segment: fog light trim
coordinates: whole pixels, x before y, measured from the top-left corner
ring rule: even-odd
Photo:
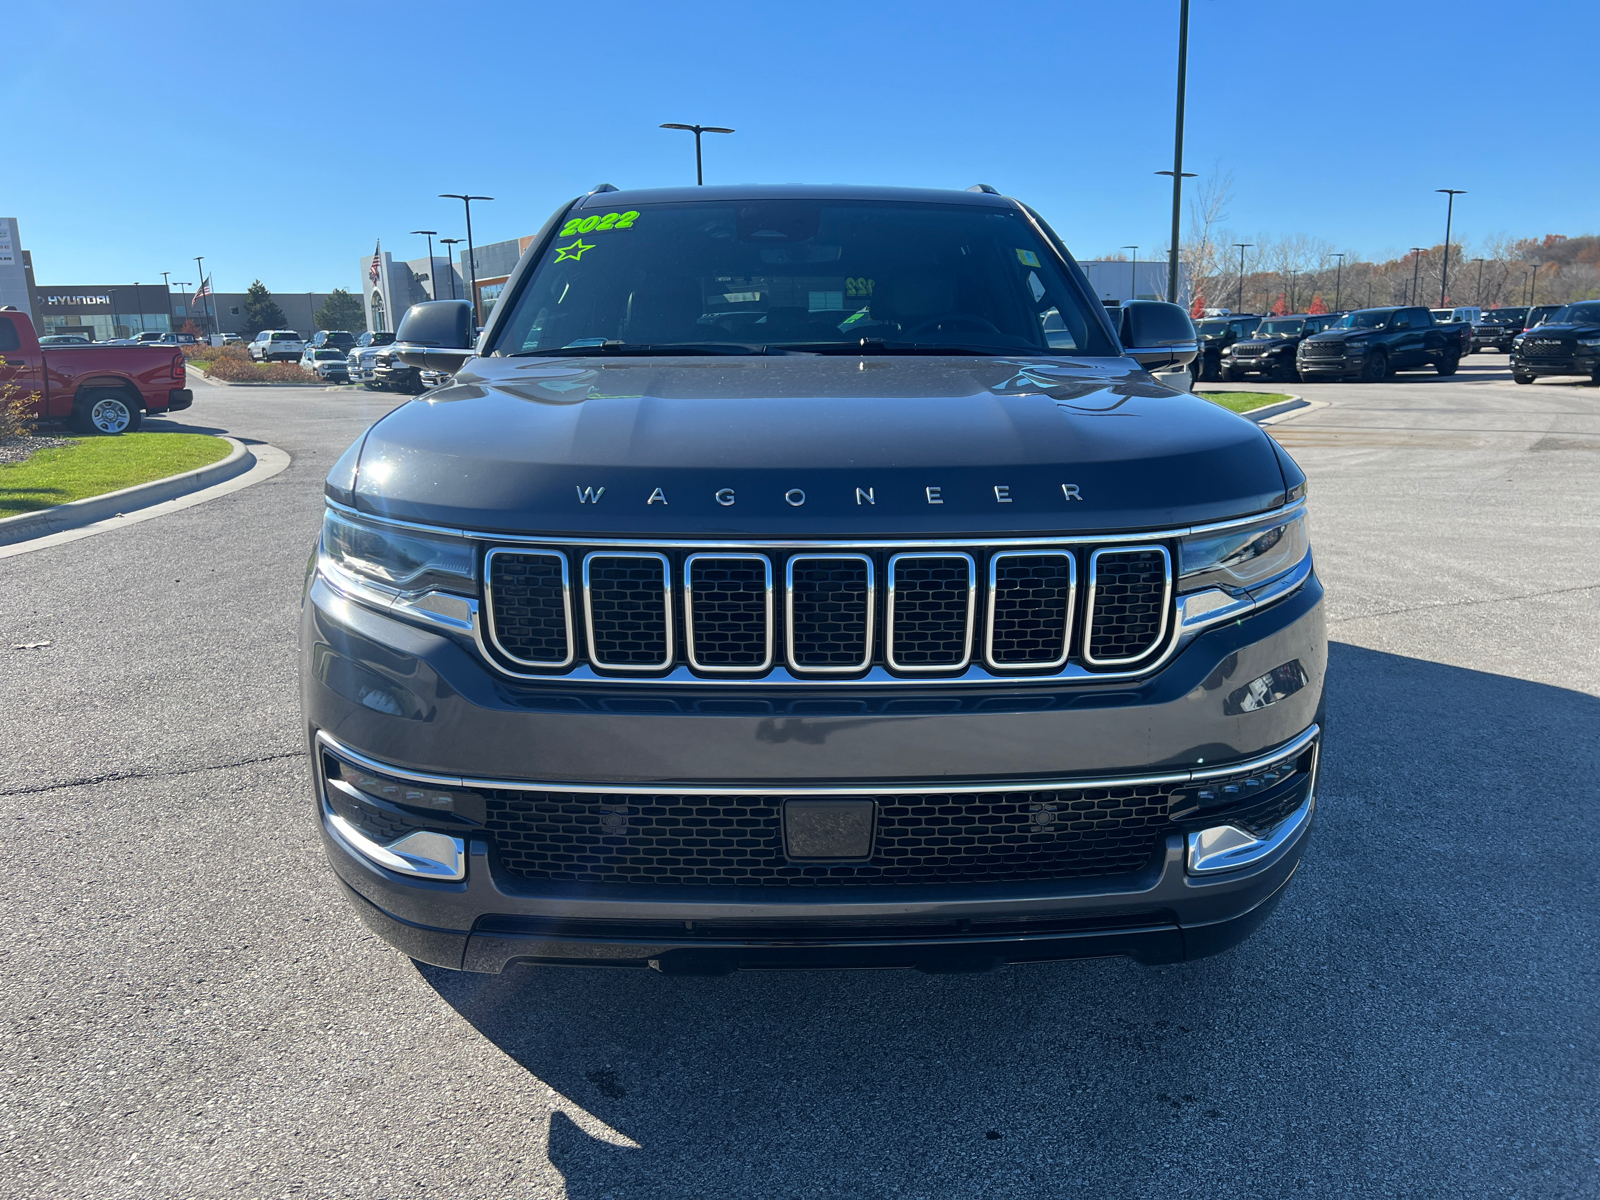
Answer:
[[[465,879],[467,862],[464,839],[433,831],[416,831],[385,846],[374,841],[324,804],[324,820],[349,849],[372,862],[396,873],[442,881],[459,881]]]
[[[1191,875],[1206,875],[1242,869],[1264,860],[1295,839],[1309,823],[1315,808],[1315,797],[1309,797],[1302,805],[1261,838],[1235,825],[1225,824],[1190,833],[1187,837],[1187,872]]]

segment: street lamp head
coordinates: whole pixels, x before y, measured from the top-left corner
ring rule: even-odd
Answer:
[[[437,235],[438,231],[418,229],[418,230],[409,231],[413,234],[433,236]]]
[[[493,201],[493,197],[474,195],[444,193],[439,194],[440,198],[452,198],[461,199],[465,202],[476,201]]]
[[[704,126],[694,124],[674,123],[663,123],[659,127],[665,129],[673,129],[699,133],[707,132],[729,134],[736,132],[733,128]]]
[[[451,238],[440,238],[440,244],[453,245],[458,244],[465,239]]]
[[[1171,170],[1159,170],[1153,173],[1158,175],[1172,177],[1176,173]],[[1197,177],[1196,173],[1188,172],[1178,172],[1178,176],[1182,178],[1192,178]]]
[[[1463,194],[1467,194],[1466,190],[1443,188],[1436,189],[1436,192],[1453,196]]]

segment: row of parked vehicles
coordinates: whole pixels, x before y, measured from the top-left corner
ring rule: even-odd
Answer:
[[[1523,384],[1542,374],[1595,375],[1595,343],[1589,328],[1600,309],[1600,301],[1484,310],[1473,306],[1431,309],[1419,306],[1397,306],[1340,313],[1270,315],[1227,313],[1198,323],[1201,351],[1192,368],[1197,380],[1237,381],[1255,376],[1285,382],[1322,378],[1380,380],[1398,371],[1432,366],[1442,375],[1454,374],[1463,358],[1486,348],[1512,353],[1513,378]]]
[[[248,346],[250,357],[256,362],[291,361],[329,383],[362,383],[369,389],[419,393],[432,383],[425,377],[428,373],[402,362],[384,349],[395,342],[395,333],[365,331],[358,335],[345,331],[317,331],[308,342],[294,330],[262,330]]]

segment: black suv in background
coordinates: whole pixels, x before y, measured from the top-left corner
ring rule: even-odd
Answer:
[[[1213,381],[1221,378],[1222,352],[1237,342],[1253,334],[1262,319],[1260,314],[1231,314],[1224,317],[1202,319],[1197,328],[1201,350],[1194,366],[1196,380]]]
[[[1523,331],[1529,312],[1527,307],[1494,308],[1485,312],[1474,326],[1471,341],[1473,351],[1487,348],[1509,353],[1515,336]]]
[[[349,351],[356,345],[356,335],[348,331],[333,330],[335,331],[319,330],[314,335],[311,344],[314,348],[331,348]]]
[[[1531,328],[1517,338],[1511,356],[1513,379],[1520,384],[1530,384],[1536,377],[1550,375],[1587,375],[1600,385],[1600,301],[1586,301],[1566,306],[1537,328]]]
[[[1296,350],[1304,338],[1329,330],[1343,314],[1293,314],[1263,318],[1252,335],[1222,350],[1221,379],[1228,381],[1243,379],[1254,373],[1279,381],[1294,381],[1299,378],[1296,366]]]
[[[1331,330],[1303,339],[1297,350],[1297,368],[1302,378],[1328,377],[1357,379],[1376,383],[1397,371],[1433,365],[1440,375],[1454,375],[1459,365],[1461,353],[1458,335],[1436,324],[1427,307],[1404,307],[1360,310],[1342,315]]]
[[[375,361],[381,347],[391,344],[395,341],[395,334],[391,332],[377,332],[367,331],[359,335],[347,356],[349,378],[352,383],[363,383],[370,389],[376,389],[381,386],[376,380],[374,374]]]

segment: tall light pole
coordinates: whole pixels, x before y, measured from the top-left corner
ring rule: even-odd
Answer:
[[[1238,243],[1233,244],[1240,252],[1240,261],[1238,285],[1238,296],[1237,305],[1239,312],[1243,309],[1242,299],[1244,280],[1244,271],[1245,249],[1254,245],[1249,243]]]
[[[417,235],[427,235],[429,274],[429,293],[432,299],[437,300],[436,271],[434,263],[432,247],[432,237],[436,235],[438,231],[428,230],[415,230],[410,233]]]
[[[1421,255],[1425,249],[1421,247],[1413,246],[1411,250],[1414,260],[1414,271],[1412,285],[1408,304],[1415,304]]]
[[[695,135],[697,186],[703,186],[703,168],[701,138],[703,133],[731,134],[735,132],[733,128],[704,126],[696,124],[664,123],[659,128],[689,131]]]
[[[1451,229],[1451,223],[1453,216],[1453,200],[1455,195],[1467,193],[1463,190],[1447,189],[1436,189],[1436,192],[1447,194],[1447,223],[1441,283],[1441,308],[1447,303],[1446,296]]]
[[[463,239],[449,238],[441,238],[441,244],[447,245],[447,259],[448,273],[450,278],[451,300],[457,299],[455,284],[455,274],[453,258],[453,245],[460,244]]]
[[[1133,253],[1131,262],[1132,268],[1130,299],[1137,300],[1137,251],[1139,247],[1136,245],[1126,245],[1119,248],[1131,249]]]
[[[1542,264],[1536,262],[1533,266],[1530,277],[1530,284],[1527,295],[1528,296],[1527,303],[1530,307],[1535,304],[1537,273]]]
[[[1479,267],[1475,292],[1475,305],[1481,307],[1482,303],[1482,278],[1484,258],[1480,257],[1473,260],[1478,263]]]
[[[1334,308],[1335,313],[1341,311],[1340,306],[1340,293],[1342,282],[1342,264],[1343,258],[1347,255],[1343,252],[1335,252],[1332,256],[1338,260],[1336,270],[1336,298]]]
[[[455,198],[463,200],[465,207],[470,280],[470,297],[474,319],[474,327],[481,325],[480,303],[476,281],[475,265],[475,253],[473,248],[470,205],[473,200],[484,201],[493,201],[493,197],[459,194],[440,194],[440,198]]]
[[[1296,290],[1297,270],[1291,269],[1291,277],[1289,291],[1289,307],[1291,312],[1298,312]]]
[[[1181,233],[1181,193],[1183,173],[1183,144],[1186,85],[1187,38],[1189,18],[1189,0],[1180,0],[1180,14],[1176,87],[1174,167],[1171,172],[1173,190],[1168,280],[1168,302],[1176,302],[1178,293],[1179,269],[1179,248]],[[1170,174],[1164,171],[1157,174]]]

